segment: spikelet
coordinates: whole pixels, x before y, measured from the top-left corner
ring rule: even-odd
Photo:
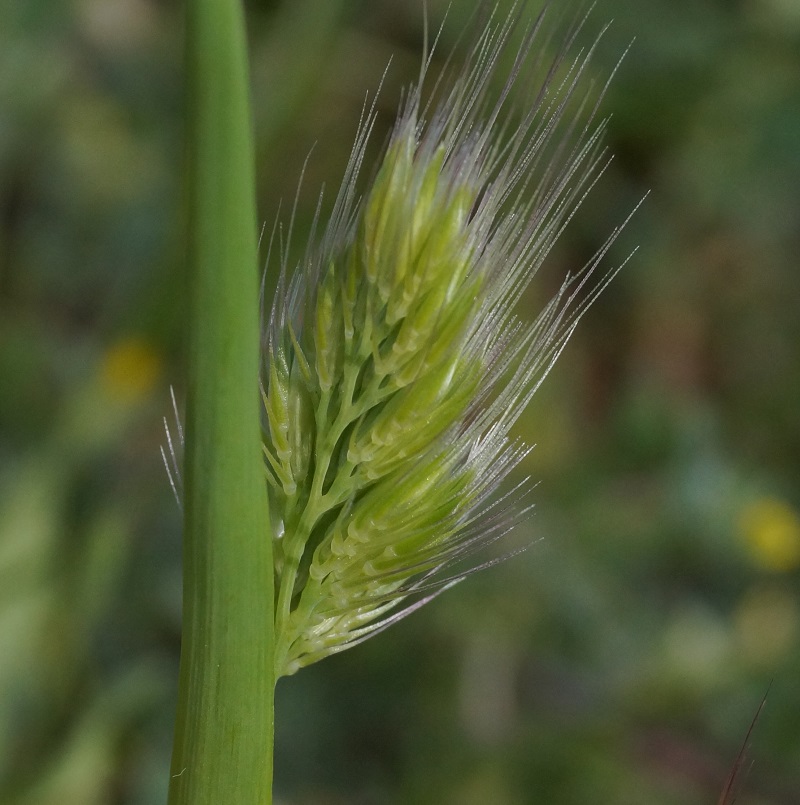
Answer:
[[[565,345],[580,317],[615,272],[590,280],[618,231],[583,269],[569,278],[532,324],[523,324],[512,312],[520,296],[608,161],[600,142],[604,124],[593,119],[601,95],[584,78],[593,50],[569,57],[578,25],[544,73],[536,63],[544,49],[541,16],[528,27],[499,101],[490,104],[487,89],[517,22],[492,20],[475,39],[466,68],[435,105],[423,107],[420,84],[409,93],[376,177],[363,202],[357,201],[355,187],[375,111],[365,114],[333,212],[318,244],[311,243],[288,288],[282,280],[268,324],[262,385],[265,416],[264,448],[275,537],[276,627],[276,677],[361,641],[406,615],[477,567],[472,554],[506,533],[525,509],[523,487],[498,498],[498,486],[529,449],[509,438],[509,431]],[[512,85],[539,77],[530,104],[514,127],[505,119]]]

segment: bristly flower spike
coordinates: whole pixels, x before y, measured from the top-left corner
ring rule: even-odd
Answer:
[[[276,678],[357,643],[412,611],[471,572],[493,562],[469,564],[471,556],[505,534],[525,511],[526,483],[498,498],[497,487],[529,451],[508,433],[554,363],[582,315],[618,269],[597,278],[594,272],[620,230],[616,230],[584,269],[569,277],[532,324],[523,323],[512,312],[522,293],[609,161],[600,142],[605,123],[595,118],[604,89],[597,91],[584,79],[594,48],[570,57],[580,24],[575,27],[548,70],[537,69],[537,52],[543,52],[541,15],[528,28],[498,102],[488,102],[490,83],[517,22],[492,19],[474,41],[466,69],[449,88],[435,87],[439,102],[423,106],[421,92],[429,60],[425,58],[420,82],[408,95],[373,184],[361,202],[355,188],[375,116],[374,107],[365,112],[331,217],[317,244],[311,241],[289,284],[285,243],[280,245],[283,272],[266,332],[262,390],[265,410],[264,451],[274,532],[276,608]],[[511,89],[530,70],[538,78],[527,113],[517,125],[508,122]]]

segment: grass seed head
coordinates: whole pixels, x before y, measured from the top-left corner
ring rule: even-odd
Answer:
[[[523,32],[522,43],[498,101],[491,102],[489,88],[518,23],[494,19],[476,36],[464,71],[450,84],[437,84],[437,101],[422,103],[422,83],[410,92],[375,179],[362,202],[354,190],[375,113],[365,115],[330,221],[318,243],[311,243],[288,288],[282,281],[270,319],[262,383],[266,421],[264,449],[276,538],[276,675],[283,675],[358,642],[391,624],[476,568],[472,555],[508,531],[520,514],[520,489],[498,498],[498,486],[528,450],[508,433],[571,334],[578,319],[611,276],[589,280],[616,232],[587,266],[569,277],[533,323],[522,323],[513,312],[516,302],[607,162],[600,143],[603,124],[594,119],[600,92],[583,79],[593,50],[571,57],[574,29],[546,69],[536,66],[552,43],[544,38],[540,17]],[[508,100],[513,84],[534,86],[530,102],[515,119]]]

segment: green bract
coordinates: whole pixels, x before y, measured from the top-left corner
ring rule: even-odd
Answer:
[[[535,76],[540,20],[527,31],[499,102],[490,106],[486,90],[514,25],[489,25],[476,40],[467,69],[437,105],[423,107],[419,86],[410,93],[376,178],[363,203],[355,200],[355,185],[374,115],[368,115],[360,130],[332,216],[318,244],[311,243],[288,288],[282,283],[270,318],[262,386],[266,418],[264,444],[274,532],[276,603],[276,675],[284,675],[355,643],[393,622],[465,575],[463,560],[507,531],[518,515],[517,494],[496,499],[497,486],[528,450],[510,439],[508,432],[569,337],[579,317],[609,278],[609,274],[580,293],[614,236],[587,266],[570,278],[532,324],[524,324],[512,313],[517,300],[606,162],[598,143],[603,125],[591,122],[597,98],[580,84],[592,51],[568,61],[566,46],[532,90],[532,100],[518,123],[504,118],[510,86],[524,73],[527,87]],[[587,121],[576,123],[591,96]]]

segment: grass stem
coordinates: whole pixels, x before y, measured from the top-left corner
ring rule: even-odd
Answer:
[[[187,0],[186,42],[188,171],[187,181],[190,342],[184,475],[184,610],[178,708],[169,797],[169,805],[264,805],[271,802],[273,726],[273,583],[272,550],[260,438],[258,281],[253,144],[244,18],[241,0]]]

